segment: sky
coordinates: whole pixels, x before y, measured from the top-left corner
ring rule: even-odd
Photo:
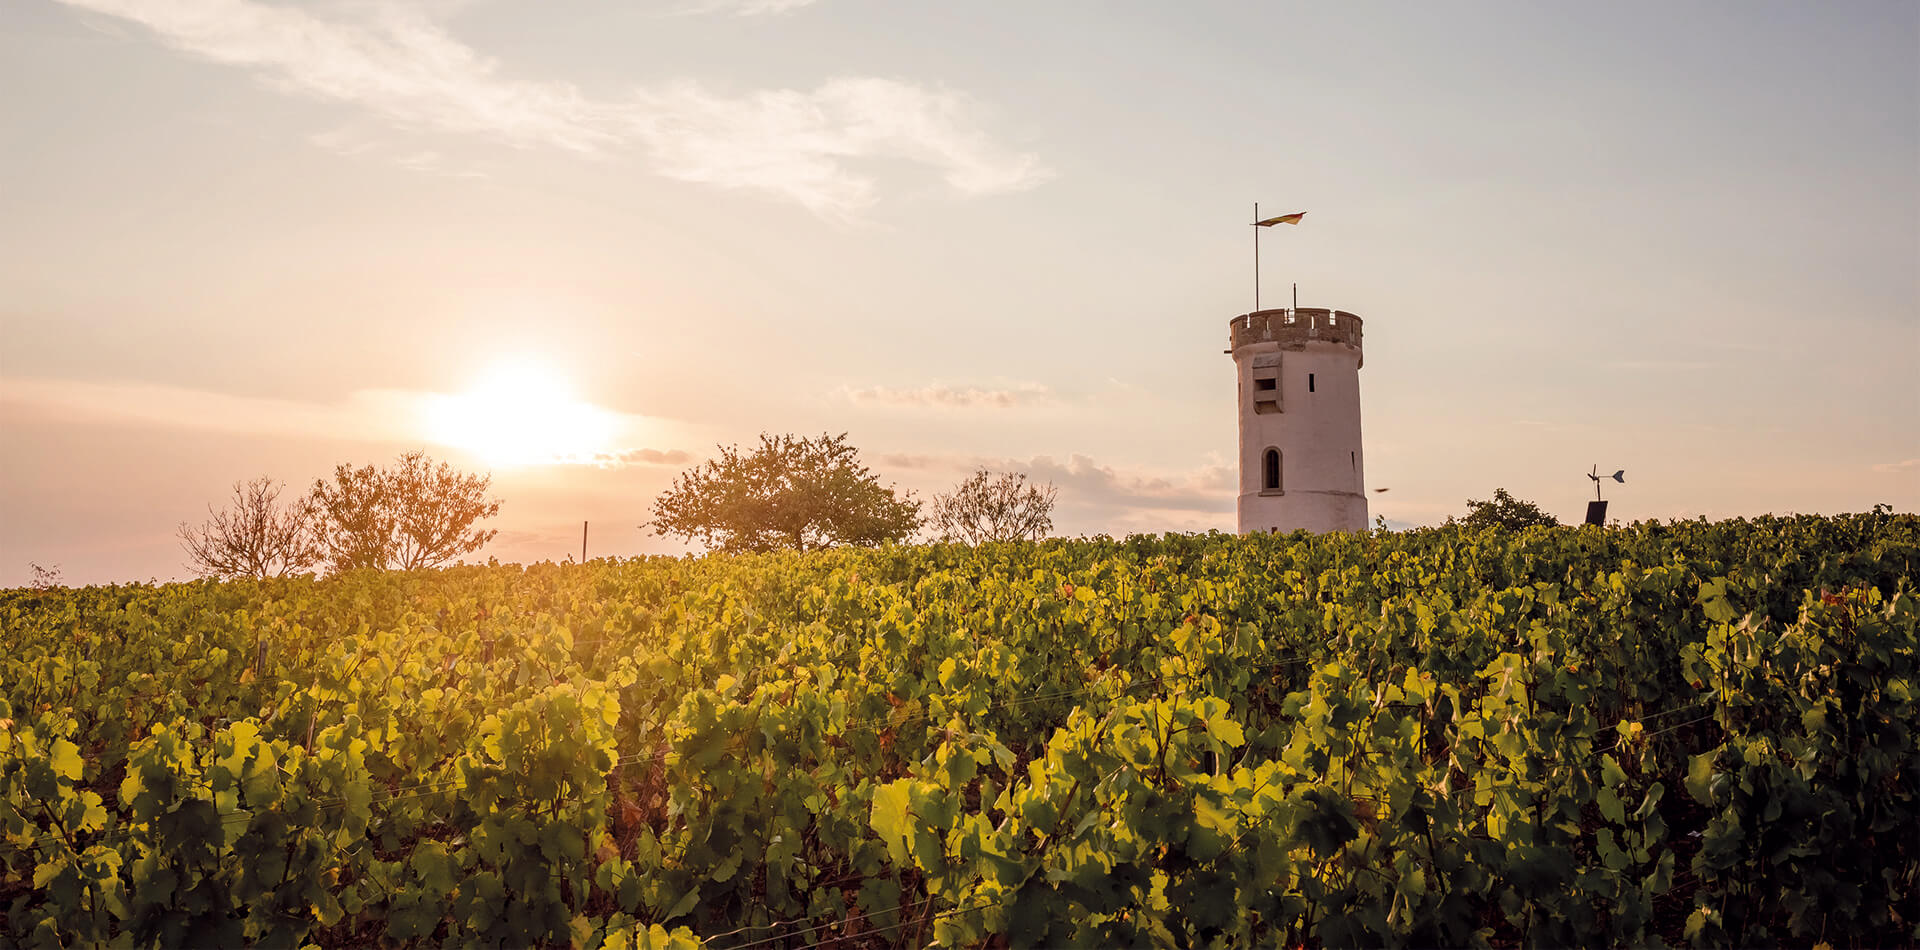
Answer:
[[[340,464],[383,464],[414,448],[493,478],[499,537],[478,556],[525,562],[577,556],[583,520],[592,557],[688,550],[643,528],[653,499],[684,469],[761,433],[844,434],[883,482],[927,498],[983,466],[1058,487],[1057,532],[1065,535],[1233,529],[1236,395],[1226,324],[1253,306],[1250,213],[1308,212],[1301,225],[1262,234],[1263,303],[1342,308],[1366,319],[1363,427],[1371,511],[1395,527],[1436,524],[1501,488],[1576,522],[1592,492],[1589,468],[1628,473],[1607,495],[1620,520],[1920,509],[1920,6],[1911,2],[1472,3],[989,2],[910,4],[855,0],[326,0],[9,0],[0,14],[0,398],[0,586],[26,584],[36,563],[77,584],[189,577],[176,533],[243,480],[266,474],[299,491]]]

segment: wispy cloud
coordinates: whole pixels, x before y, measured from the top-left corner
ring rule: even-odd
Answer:
[[[1614,360],[1604,364],[1605,368],[1630,371],[1694,371],[1714,368],[1718,366],[1718,362],[1708,361],[1674,360]]]
[[[916,471],[943,468],[957,468],[956,461],[958,457],[940,456],[911,453],[886,453],[878,456],[879,462],[890,468],[914,470]]]
[[[435,439],[435,411],[456,397],[438,393],[396,389],[363,389],[331,402],[317,402],[241,395],[138,382],[16,378],[0,380],[0,404],[24,418],[41,418],[76,424],[131,424],[161,428],[412,446],[425,442],[462,447]],[[548,452],[537,457],[516,459],[515,464],[588,466],[598,468],[680,465],[694,458],[682,449],[629,448],[580,453]],[[659,427],[650,418],[591,406],[618,438]]]
[[[104,382],[58,379],[0,378],[0,403],[56,420],[86,424],[137,424],[165,428],[378,442],[403,441],[417,437],[418,395],[399,390],[373,389],[358,391],[341,400],[324,403],[240,395],[137,382]]]
[[[595,157],[642,151],[660,174],[681,180],[772,194],[828,216],[847,217],[875,202],[876,181],[861,163],[904,160],[927,166],[959,194],[980,195],[1029,188],[1048,176],[1036,158],[1001,147],[976,125],[977,105],[961,93],[890,78],[833,78],[810,90],[776,89],[735,94],[713,90],[690,78],[637,89],[622,99],[591,98],[570,82],[504,77],[499,63],[453,37],[442,22],[445,5],[394,2],[329,6],[326,18],[306,9],[247,0],[62,0],[72,6],[142,25],[176,50],[251,71],[283,91],[364,108],[394,126],[412,130],[477,135],[520,147],[552,147]],[[797,0],[735,0],[725,6],[743,14],[780,12],[798,5]]]
[[[1732,339],[1715,337],[1699,341],[1699,345],[1720,349],[1751,353],[1786,353],[1791,351],[1791,346],[1781,343],[1758,342],[1745,339]]]
[[[378,149],[379,145],[373,138],[358,130],[346,126],[308,135],[308,141],[323,149],[345,157],[352,157],[365,155]]]
[[[876,456],[881,466],[933,474],[943,472],[957,475],[979,470],[1025,473],[1031,482],[1052,484],[1060,490],[1060,504],[1079,513],[1081,520],[1096,519],[1101,525],[1112,519],[1133,518],[1147,514],[1167,515],[1181,513],[1212,516],[1234,511],[1235,470],[1219,460],[1183,471],[1128,470],[1077,453],[1064,459],[1041,455],[1027,459],[898,453]]]
[[[866,159],[902,159],[935,168],[950,187],[966,196],[1024,190],[1048,177],[1034,156],[1006,152],[967,119],[976,108],[964,95],[893,79],[855,77],[833,79],[812,90],[766,90],[735,97],[717,94],[689,79],[638,93],[623,119],[651,151],[660,173],[683,180],[778,194],[825,215],[846,215],[875,202],[874,179],[851,169],[848,162]]]
[[[1032,459],[1022,468],[1032,480],[1053,482],[1064,494],[1073,493],[1084,504],[1168,512],[1226,513],[1234,510],[1235,471],[1226,464],[1212,464],[1176,473],[1129,471],[1096,462],[1087,456],[1074,454],[1063,461],[1044,456]]]
[[[603,110],[568,83],[498,78],[496,63],[450,36],[432,17],[445,11],[411,3],[362,4],[334,10],[358,19],[328,20],[300,8],[241,0],[62,0],[69,5],[128,20],[149,28],[167,45],[212,61],[255,70],[277,87],[323,99],[356,104],[406,127],[492,135],[520,145],[555,145],[577,151],[591,151],[618,144],[618,137],[603,127]]]
[[[895,388],[882,386],[842,389],[845,397],[856,404],[898,407],[929,408],[987,408],[1006,409],[1043,403],[1052,400],[1051,389],[1041,384],[1026,383],[1004,388],[985,388],[973,386],[932,385],[916,388]]]
[[[311,144],[345,158],[387,163],[421,173],[464,178],[486,178],[487,173],[462,160],[451,159],[435,149],[403,148],[390,138],[356,125],[348,125],[309,135],[307,139]]]
[[[657,466],[682,465],[692,461],[694,456],[683,450],[661,450],[646,448],[638,448],[608,453],[595,453],[591,455],[578,457],[578,463],[603,468],[616,468],[634,466]]]
[[[697,0],[683,6],[678,12],[689,15],[722,13],[740,17],[746,17],[785,14],[814,4],[817,0]]]
[[[1510,425],[1532,428],[1544,432],[1560,433],[1590,430],[1595,427],[1591,422],[1563,419],[1559,420],[1527,419],[1510,419]],[[1382,447],[1369,448],[1369,453],[1373,454]]]
[[[1920,471],[1920,458],[1908,458],[1900,461],[1874,464],[1871,470],[1877,473],[1897,473],[1915,471]]]

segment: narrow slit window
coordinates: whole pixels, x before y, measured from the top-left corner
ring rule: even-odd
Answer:
[[[1276,449],[1268,449],[1264,456],[1262,490],[1269,491],[1278,491],[1281,487],[1281,453]]]
[[[1315,392],[1315,375],[1309,372],[1309,392]]]
[[[1271,391],[1276,389],[1277,381],[1272,378],[1260,378],[1255,380],[1255,385],[1257,390],[1266,391]]]
[[[1350,465],[1353,470],[1357,471],[1357,451],[1350,451]]]

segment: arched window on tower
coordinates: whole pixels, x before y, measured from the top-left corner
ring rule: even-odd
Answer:
[[[1278,491],[1282,489],[1281,472],[1281,454],[1278,449],[1270,448],[1264,453],[1262,487],[1262,491]]]

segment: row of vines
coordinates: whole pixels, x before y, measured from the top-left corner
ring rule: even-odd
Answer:
[[[1879,945],[1920,943],[1920,517],[1871,514],[1581,528],[1235,537],[1220,534],[451,569],[290,580],[0,592],[0,946],[811,946]]]

